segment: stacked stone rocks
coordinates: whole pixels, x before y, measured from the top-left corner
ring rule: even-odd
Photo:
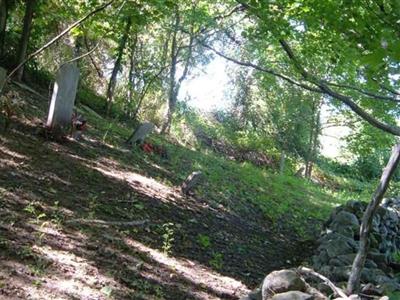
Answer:
[[[337,207],[332,213],[329,219],[326,223],[322,235],[318,241],[319,245],[316,254],[312,259],[314,269],[337,283],[346,282],[349,276],[352,264],[359,246],[359,230],[362,216],[367,204],[362,202],[354,201],[350,201],[344,205]],[[362,275],[361,279],[363,283],[371,283],[381,290],[383,294],[389,293],[395,291],[400,291],[400,286],[399,279],[395,277],[395,273],[400,271],[398,263],[395,258],[396,254],[400,254],[400,199],[385,199],[373,219],[372,233],[370,239],[370,248]]]

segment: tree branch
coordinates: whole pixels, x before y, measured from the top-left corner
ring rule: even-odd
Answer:
[[[374,93],[370,91],[366,90],[353,86],[345,84],[341,84],[329,82],[325,82],[327,85],[342,88],[354,90],[369,97],[374,99],[385,100],[394,102],[398,103],[400,102],[400,98],[398,97],[393,97],[381,95]]]
[[[360,231],[360,245],[359,250],[353,262],[352,268],[348,282],[348,292],[351,293],[356,292],[359,288],[361,275],[361,271],[364,266],[370,241],[368,239],[372,224],[372,219],[389,185],[389,183],[400,161],[400,144],[398,144],[393,147],[391,155],[386,167],[383,171],[379,184],[372,197],[372,199],[363,215]]]
[[[364,110],[348,96],[339,93],[333,90],[324,82],[316,78],[309,73],[301,64],[294,54],[291,48],[287,42],[283,40],[279,40],[280,44],[288,56],[293,62],[296,68],[303,77],[306,80],[318,86],[321,91],[330,96],[340,101],[350,108],[351,110],[373,126],[391,134],[398,136],[400,136],[400,127],[382,122],[371,115]]]
[[[197,39],[202,46],[210,50],[219,56],[238,65],[244,66],[246,67],[250,67],[259,71],[273,75],[286,81],[290,83],[310,91],[318,93],[322,93],[322,90],[320,88],[316,88],[299,82],[285,75],[279,73],[273,70],[262,67],[259,66],[249,62],[244,62],[230,57],[212,47]]]
[[[342,297],[344,299],[349,299],[345,293],[339,288],[334,285],[329,279],[321,274],[320,274],[313,270],[305,267],[300,267],[299,269],[298,267],[298,272],[303,275],[311,275],[320,279],[323,281],[331,288],[335,295]]]
[[[10,72],[11,73],[7,76],[6,80],[9,80],[15,73],[17,71],[31,59],[36,56],[49,47],[74,28],[78,26],[93,15],[103,10],[112,4],[115,0],[111,0],[95,9],[80,19],[69,26],[58,35],[52,39],[40,48],[34,52],[29,55],[29,56]]]
[[[146,220],[132,221],[107,221],[96,219],[73,219],[66,221],[66,223],[71,224],[77,223],[80,224],[90,225],[109,226],[140,226],[145,224],[149,222],[149,220],[145,219]]]

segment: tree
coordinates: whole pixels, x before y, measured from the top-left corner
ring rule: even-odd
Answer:
[[[106,113],[108,117],[110,114],[113,101],[114,91],[115,89],[118,72],[120,71],[121,67],[122,58],[128,38],[132,24],[132,20],[128,17],[125,22],[125,28],[119,42],[116,58],[111,76],[108,84],[107,93],[107,104]]]
[[[400,136],[400,126],[379,119],[375,114],[375,109],[382,106],[382,100],[396,103],[398,93],[391,77],[399,68],[398,43],[392,37],[398,36],[398,24],[394,21],[399,18],[399,3],[389,2],[367,2],[369,7],[355,3],[332,1],[319,2],[311,1],[290,1],[274,2],[237,0],[245,9],[251,21],[243,25],[242,35],[258,46],[258,54],[262,56],[281,51],[287,55],[283,62],[289,63],[292,68],[286,69],[261,64],[257,61],[240,61],[213,48],[203,42],[203,46],[217,54],[237,64],[253,68],[261,72],[272,75],[295,86],[337,101],[355,113],[372,126],[396,136]],[[384,172],[378,194],[373,197],[371,208],[365,212],[362,229],[367,228],[370,221],[391,177]],[[354,293],[359,287],[359,274],[363,265],[362,254],[354,263],[348,285],[348,293]],[[366,253],[368,233],[367,229],[362,234],[359,253]],[[322,73],[320,68],[314,68],[322,62],[325,63],[328,74]],[[385,105],[388,114],[395,109],[394,105]],[[363,82],[373,86],[373,90],[364,89]],[[342,11],[339,17],[331,11]],[[394,168],[398,163],[391,163]],[[262,50],[268,48],[268,52]]]
[[[186,46],[178,46],[179,41],[178,40],[178,34],[180,29],[181,23],[181,18],[178,6],[175,11],[174,18],[174,24],[172,30],[170,57],[169,83],[168,92],[168,107],[166,119],[161,131],[163,133],[169,133],[172,121],[172,117],[175,110],[180,88],[182,83],[188,75],[189,69],[190,64],[192,59],[192,51],[194,36],[193,28],[192,25],[189,34],[189,40]],[[184,60],[183,72],[179,78],[176,78],[177,68],[179,59],[181,55],[185,55]],[[187,49],[185,54],[180,54],[185,48]]]
[[[33,17],[34,12],[37,1],[35,0],[26,0],[25,13],[23,23],[23,28],[22,33],[19,44],[17,58],[17,65],[19,65],[25,60],[27,52],[28,45],[31,29]],[[16,74],[16,78],[19,82],[20,81],[22,80],[23,72],[24,69],[22,65],[18,70]]]

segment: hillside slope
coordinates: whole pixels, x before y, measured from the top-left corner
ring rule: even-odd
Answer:
[[[338,200],[317,187],[301,179],[278,176],[250,164],[228,161],[209,151],[193,151],[172,143],[161,137],[153,136],[153,142],[166,147],[170,158],[164,159],[154,154],[147,154],[138,149],[131,150],[121,146],[131,129],[101,118],[88,108],[81,105],[81,110],[89,120],[89,128],[83,140],[60,143],[46,140],[37,133],[37,127],[46,115],[47,103],[43,98],[15,86],[11,86],[22,104],[23,115],[14,120],[9,132],[0,136],[0,298],[9,299],[236,299],[256,286],[265,274],[273,270],[298,264],[307,259],[313,246],[312,233],[319,230],[320,223]],[[176,188],[189,173],[200,169],[205,175],[205,180],[193,196],[186,197]],[[127,226],[107,222],[132,222],[140,224]]]

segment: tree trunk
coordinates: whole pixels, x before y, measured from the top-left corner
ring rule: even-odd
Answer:
[[[177,52],[177,33],[180,21],[180,17],[177,11],[175,18],[175,24],[173,33],[172,37],[170,57],[171,61],[171,65],[169,75],[169,90],[168,105],[168,109],[165,123],[164,123],[162,128],[161,133],[169,133],[171,125],[172,120],[172,116],[175,108],[177,99],[176,87],[176,83],[175,76],[176,78],[177,57],[178,53]]]
[[[285,167],[285,163],[286,157],[284,149],[283,151],[282,149],[280,159],[279,170],[279,174],[282,175],[284,174]]]
[[[0,0],[0,58],[3,57],[4,53],[4,45],[5,41],[6,29],[8,14],[8,9],[7,0]]]
[[[320,107],[319,105],[317,112],[315,122],[315,126],[313,135],[313,139],[311,153],[311,159],[309,162],[307,178],[311,178],[312,174],[312,171],[314,163],[317,157],[318,151],[319,142],[318,140],[321,129],[320,116]]]
[[[130,53],[130,66],[128,76],[128,83],[127,98],[128,100],[126,106],[126,114],[128,118],[130,118],[132,114],[131,107],[132,109],[132,102],[133,102],[136,89],[136,67],[137,63],[136,52],[138,41],[138,36],[136,33],[135,36],[131,46]]]
[[[379,205],[380,204],[387,189],[390,181],[400,160],[400,144],[398,144],[393,147],[392,153],[387,165],[383,171],[379,184],[372,197],[372,199],[363,215],[360,231],[360,236],[359,249],[353,264],[347,286],[347,290],[348,294],[353,294],[359,290],[360,284],[361,273],[364,266],[368,251],[369,243],[369,236],[371,229],[373,217]]]
[[[109,82],[107,90],[107,94],[106,113],[107,116],[110,116],[113,101],[115,88],[117,79],[118,72],[120,71],[123,53],[125,48],[132,22],[130,18],[128,18],[126,23],[126,27],[125,28],[124,33],[119,43],[118,51],[117,56],[111,76]]]
[[[314,100],[312,108],[312,114],[310,134],[309,138],[308,147],[308,151],[306,155],[305,168],[305,172],[304,176],[309,179],[311,178],[313,165],[317,155],[318,145],[318,140],[321,128],[320,124],[320,120],[321,100]]]
[[[17,65],[21,64],[25,59],[30,35],[33,16],[36,3],[36,0],[26,0],[26,5],[24,18],[23,25],[23,29],[21,38],[19,44],[17,59]],[[23,66],[18,69],[18,70],[16,74],[16,78],[19,82],[20,81],[22,80],[23,72],[24,72],[24,68]]]

